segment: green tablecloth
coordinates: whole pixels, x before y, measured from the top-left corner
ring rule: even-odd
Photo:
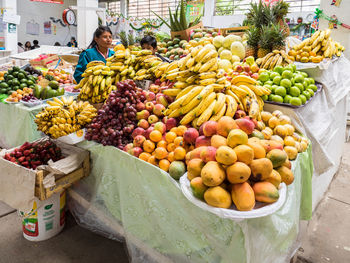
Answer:
[[[19,103],[17,104],[8,104],[0,103],[0,147],[5,148],[10,148],[18,146],[22,144],[27,141],[33,141],[41,137],[41,133],[37,130],[35,122],[34,124],[35,115],[41,110],[42,106],[38,106],[31,108],[26,107]]]
[[[72,189],[89,197],[88,211],[79,209],[77,205],[72,205],[72,212],[81,223],[90,229],[108,235],[108,229],[94,220],[93,207],[104,207],[106,213],[123,226],[123,233],[131,255],[133,262],[144,262],[145,254],[141,252],[135,242],[135,238],[167,258],[175,262],[255,262],[259,263],[284,262],[290,254],[298,234],[299,219],[311,219],[311,200],[312,196],[311,181],[313,167],[312,162],[311,145],[305,153],[299,154],[297,160],[293,162],[293,170],[295,177],[294,183],[288,187],[286,202],[275,214],[261,218],[245,220],[238,222],[221,218],[197,207],[188,201],[183,195],[177,183],[165,172],[153,166],[114,148],[84,141],[78,145],[91,151],[92,165],[92,173]]]

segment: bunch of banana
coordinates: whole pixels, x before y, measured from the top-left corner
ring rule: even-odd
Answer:
[[[156,78],[155,74],[155,70],[161,63],[166,65],[169,63],[163,63],[159,57],[154,56],[150,50],[131,51],[128,49],[123,50],[119,50],[111,57],[107,59],[107,64],[115,73],[115,83],[128,79],[138,80],[151,79]]]
[[[256,62],[259,67],[265,69],[269,70],[270,69],[274,69],[275,66],[282,66],[284,67],[292,63],[293,63],[292,57],[291,59],[284,50],[275,50],[272,52],[268,53],[265,57],[257,59]]]
[[[85,101],[86,102],[81,101],[77,102],[73,100],[73,97],[65,98],[67,97],[61,97],[61,100],[54,96],[53,101],[46,102],[51,106],[46,107],[40,112],[36,116],[35,122],[37,125],[38,129],[53,138],[58,138],[69,134],[75,132],[79,130],[91,121],[97,114],[96,110],[89,102]]]
[[[89,100],[93,103],[99,103],[103,102],[107,99],[110,92],[117,88],[113,84],[116,78],[116,73],[108,66],[104,65],[104,63],[99,61],[98,63],[94,61],[89,63],[85,71],[82,75],[84,77],[76,87],[77,89],[81,88],[79,96],[79,99],[85,101]]]
[[[248,76],[243,75],[239,75],[234,77],[233,77],[231,81],[231,88],[233,87],[236,89],[242,89],[241,87],[242,85],[245,90],[249,89],[254,92],[256,96],[258,96],[269,95],[271,92],[271,90],[263,86],[258,85],[258,82],[254,79]],[[245,92],[247,96],[248,94],[249,96],[248,92]]]
[[[292,60],[305,63],[308,62],[319,63],[325,58],[331,58],[335,55],[339,57],[345,49],[341,44],[335,41],[334,42],[330,36],[331,34],[331,29],[324,30],[319,30],[314,33],[310,38],[307,38],[299,44],[292,47],[288,54]]]

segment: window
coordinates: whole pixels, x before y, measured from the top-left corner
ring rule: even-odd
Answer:
[[[120,1],[116,1],[112,2],[109,2],[107,5],[107,9],[112,12],[115,13],[120,14]]]
[[[214,15],[219,16],[239,14],[243,14],[247,12],[247,11],[250,7],[250,3],[254,2],[258,2],[261,0],[216,0],[215,5],[215,10]],[[289,7],[290,12],[298,12],[313,11],[319,6],[320,2],[320,0],[286,0],[290,5],[290,9]]]
[[[158,18],[152,12],[152,11],[156,13],[162,17],[167,17],[169,12],[169,7],[173,12],[180,1],[181,0],[128,0],[128,16],[143,18]]]

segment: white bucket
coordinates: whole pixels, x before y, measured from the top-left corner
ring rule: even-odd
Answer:
[[[32,210],[29,214],[24,215],[22,222],[23,228],[23,235],[27,240],[34,241],[41,241],[46,240],[58,234],[63,228],[65,224],[65,215],[66,193],[64,190],[61,194],[57,193],[52,196],[48,199],[43,201],[38,200],[34,202]]]

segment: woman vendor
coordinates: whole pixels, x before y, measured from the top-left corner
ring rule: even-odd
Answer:
[[[87,63],[94,61],[102,61],[106,64],[106,59],[114,54],[114,51],[110,49],[112,42],[112,33],[109,27],[105,26],[99,26],[94,33],[92,42],[90,44],[87,49],[80,54],[78,63],[74,73],[74,78],[78,84],[82,80],[82,75],[86,69]]]

